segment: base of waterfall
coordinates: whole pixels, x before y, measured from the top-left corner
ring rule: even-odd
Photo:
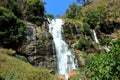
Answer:
[[[72,70],[70,72],[69,70],[68,76],[68,80],[78,75],[80,73],[78,71]],[[64,74],[61,74],[57,76],[62,80],[66,80],[66,78]]]

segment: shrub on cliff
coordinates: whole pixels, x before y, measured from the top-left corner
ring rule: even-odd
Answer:
[[[83,25],[80,29],[80,33],[81,32],[85,35],[91,35],[90,29],[90,25],[86,23],[83,23]]]
[[[66,11],[64,16],[62,17],[72,19],[80,20],[82,16],[81,9],[82,8],[75,3],[71,3],[73,4],[70,4],[68,9]]]
[[[6,54],[0,54],[0,80],[59,80],[58,78],[51,74],[46,70],[41,68],[37,68],[33,67],[29,64],[19,60],[19,59],[9,56]]]
[[[23,22],[16,17],[11,11],[3,7],[0,7],[0,46],[8,48],[11,48],[16,49],[22,45],[25,39],[25,28]]]
[[[85,50],[86,44],[85,40],[81,38],[80,38],[77,45],[76,44],[76,49],[81,50]]]

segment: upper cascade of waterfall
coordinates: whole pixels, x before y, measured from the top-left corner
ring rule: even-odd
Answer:
[[[64,23],[65,22],[61,19],[57,19],[53,20],[50,20],[52,21],[48,20],[49,22],[48,26],[49,24],[49,32],[52,34],[54,43],[55,45],[56,52],[57,58],[57,71],[58,69],[57,74],[60,75],[65,75],[66,79],[67,80],[68,80],[68,77],[69,71],[76,69],[76,66],[74,58],[75,60],[75,56],[72,54],[70,49],[68,49],[68,46],[64,40],[63,41],[62,34],[63,30],[62,26]]]
[[[95,42],[99,44],[99,43],[95,30],[93,30],[93,34]]]

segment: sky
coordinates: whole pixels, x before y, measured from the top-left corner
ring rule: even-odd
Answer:
[[[66,10],[69,6],[71,3],[76,2],[76,0],[44,0],[42,1],[47,3],[45,5],[46,13],[49,14],[53,14],[55,18],[56,17],[59,15],[63,15],[64,14]]]

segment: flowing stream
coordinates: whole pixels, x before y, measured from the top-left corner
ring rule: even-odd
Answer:
[[[51,21],[50,21],[48,25],[49,25],[49,32],[52,34],[54,43],[55,45],[56,54],[57,58],[57,74],[60,75],[64,75],[66,79],[67,80],[68,80],[68,75],[69,77],[68,73],[69,75],[69,71],[76,69],[76,68],[75,64],[76,66],[75,62],[74,58],[75,60],[75,56],[72,55],[74,54],[72,54],[70,49],[68,49],[68,46],[63,39],[62,36],[63,29],[62,26],[64,23],[64,21],[60,19],[56,19]]]

